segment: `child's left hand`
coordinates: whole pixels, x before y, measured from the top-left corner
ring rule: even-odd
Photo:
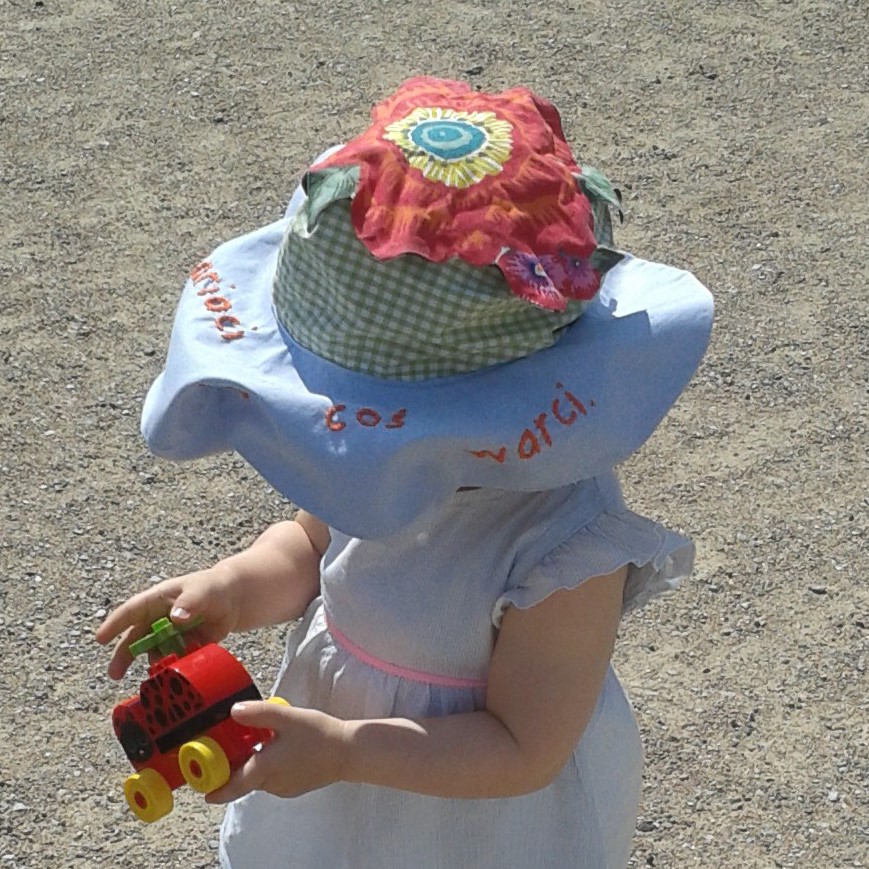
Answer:
[[[227,803],[255,790],[261,790],[282,797],[294,797],[339,781],[343,767],[345,722],[321,712],[262,701],[250,701],[237,704],[232,708],[232,717],[240,723],[254,727],[271,729],[275,736],[234,773],[227,784],[206,797],[207,802],[218,804]]]

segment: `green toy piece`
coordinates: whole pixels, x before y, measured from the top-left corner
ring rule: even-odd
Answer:
[[[197,616],[189,623],[183,626],[176,625],[167,617],[163,617],[152,623],[152,632],[129,645],[129,651],[134,657],[157,648],[161,657],[165,657],[171,654],[175,654],[180,657],[186,653],[186,645],[183,637],[184,633],[201,624],[203,620],[201,616]]]

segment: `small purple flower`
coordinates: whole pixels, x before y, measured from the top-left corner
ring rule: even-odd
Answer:
[[[498,258],[497,264],[504,275],[513,294],[522,299],[544,309],[562,312],[567,309],[567,299],[559,291],[544,265],[544,258],[540,258],[532,254],[515,251],[508,251]]]

